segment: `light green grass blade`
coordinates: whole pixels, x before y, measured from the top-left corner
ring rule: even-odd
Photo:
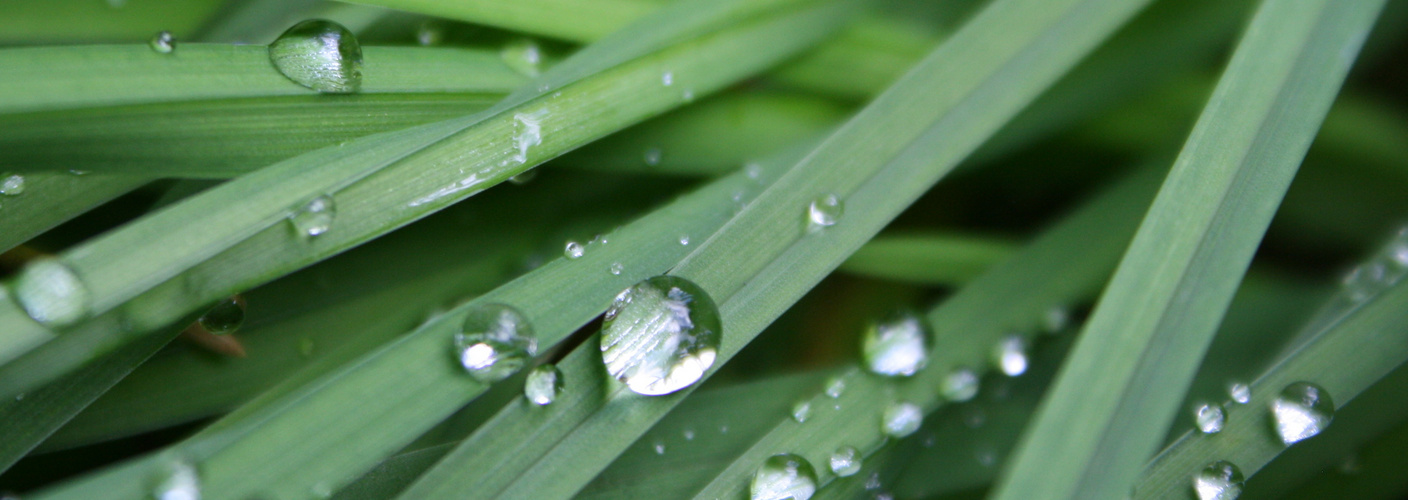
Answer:
[[[88,309],[96,316],[64,337],[84,340],[83,350],[98,348],[161,325],[195,308],[349,248],[476,193],[585,142],[682,103],[681,87],[704,95],[792,54],[825,35],[849,8],[833,3],[786,8],[766,3],[685,3],[659,12],[671,22],[646,21],[637,32],[602,42],[551,69],[535,86],[478,115],[368,137],[294,158],[232,181],[66,252],[60,259],[78,275],[90,295]],[[12,394],[61,372],[69,355],[33,356],[0,368],[0,393]],[[302,237],[283,220],[314,197],[332,194],[337,214],[333,229],[315,238]],[[23,338],[48,336],[11,301],[0,307],[0,325]],[[0,346],[0,358],[10,359],[27,349],[20,343]],[[132,331],[120,335],[112,327],[120,315]],[[675,86],[661,85],[663,71],[673,71]],[[536,138],[525,126],[536,122]],[[71,334],[91,329],[91,335]]]
[[[994,265],[1009,258],[1016,248],[1005,240],[942,232],[926,233],[903,233],[882,235],[868,242],[848,258],[840,267],[840,271],[863,276],[920,284],[952,286],[969,282]]]
[[[1183,151],[1049,396],[994,493],[994,498],[1101,498],[1122,496],[1136,477],[1140,463],[1155,450],[1259,241],[1382,3],[1291,2],[1270,0],[1263,3]]]
[[[0,45],[145,41],[159,31],[170,30],[183,40],[198,32],[202,24],[220,9],[223,0],[134,0],[119,2],[119,6],[113,6],[114,2],[81,0],[56,0],[41,2],[5,2],[5,17],[0,18]]]
[[[33,173],[24,175],[25,183],[25,192],[18,196],[0,199],[4,217],[0,217],[0,252],[6,251],[88,210],[145,184],[146,179],[124,176],[82,176],[66,173]]]
[[[670,273],[696,281],[718,301],[726,330],[716,363],[726,362],[771,321],[972,150],[1059,75],[1142,6],[1142,2],[1099,2],[1098,15],[1082,9],[1095,4],[1068,3],[1053,11],[1048,3],[1001,1],[991,5],[903,79],[812,152]],[[529,434],[518,427],[525,417],[521,408],[509,406],[403,495],[406,499],[470,495],[553,498],[572,495],[691,390],[656,398],[633,397],[618,385],[553,404],[532,421],[552,421]],[[808,202],[830,191],[845,200],[846,213],[838,225],[807,235],[804,223]],[[591,379],[600,369],[597,353],[582,346],[558,365],[569,378]],[[1058,48],[1042,42],[1043,37],[1079,33]],[[1023,82],[1015,87],[985,85],[990,79]],[[972,73],[954,74],[945,68],[967,67]],[[503,483],[512,480],[502,489],[482,485]]]

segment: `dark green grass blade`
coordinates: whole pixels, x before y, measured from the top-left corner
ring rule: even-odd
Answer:
[[[867,243],[848,258],[840,267],[840,271],[858,275],[929,285],[958,285],[972,280],[994,265],[1007,259],[1014,251],[1014,246],[1007,241],[961,234],[934,232],[882,235]]]

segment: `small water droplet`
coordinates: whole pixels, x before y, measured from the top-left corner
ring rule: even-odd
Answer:
[[[14,297],[32,319],[47,327],[58,328],[70,325],[85,318],[89,312],[91,297],[88,289],[71,268],[56,258],[48,257],[34,260],[25,265],[11,284]]]
[[[1198,429],[1203,433],[1208,434],[1212,434],[1220,432],[1223,428],[1226,417],[1223,407],[1215,403],[1204,403],[1197,406],[1194,411],[1195,421]]]
[[[721,425],[719,431],[722,434],[727,434],[729,430],[729,426],[725,425]]]
[[[1314,436],[1324,430],[1332,422],[1335,407],[1330,395],[1322,387],[1306,382],[1296,382],[1287,386],[1270,405],[1275,429],[1283,443],[1290,445]]]
[[[696,383],[714,363],[721,340],[721,327],[718,309],[710,296],[696,284],[677,276],[657,276],[640,282],[621,292],[614,300],[604,317],[601,340],[602,358],[608,372],[638,394],[647,395],[668,394]]]
[[[976,461],[983,467],[993,467],[997,462],[997,452],[990,443],[981,443],[976,446],[974,453]]]
[[[417,43],[422,46],[434,46],[442,43],[445,35],[444,28],[438,22],[429,20],[422,23],[417,30],[416,35]]]
[[[163,54],[169,54],[175,51],[175,41],[174,37],[170,31],[161,31],[154,35],[149,41],[149,45],[153,51]]]
[[[829,460],[830,470],[840,477],[847,477],[856,474],[861,469],[861,457],[859,452],[856,448],[849,446],[844,446],[834,451]]]
[[[920,407],[912,403],[902,401],[893,403],[884,411],[882,422],[882,431],[887,435],[897,438],[903,438],[918,430],[923,420],[923,413]]]
[[[868,477],[864,487],[867,491],[871,491],[878,490],[882,487],[882,484],[878,472],[872,472],[872,474]]]
[[[589,241],[589,245],[598,245],[603,246],[608,244],[608,240],[606,236],[602,234],[596,234],[593,239]]]
[[[530,78],[538,76],[541,70],[542,54],[539,46],[534,40],[524,38],[515,40],[505,45],[500,51],[500,55],[505,64],[514,70]]]
[[[664,455],[666,448],[663,442],[657,441],[654,445],[654,449],[657,455]]]
[[[26,180],[22,175],[13,173],[4,174],[3,180],[0,180],[0,195],[15,196],[22,194],[25,188]]]
[[[955,402],[963,402],[971,400],[979,390],[980,379],[974,370],[967,368],[957,368],[949,373],[942,382],[941,393],[945,399]]]
[[[515,126],[513,141],[515,150],[512,159],[517,164],[527,164],[529,148],[542,144],[542,133],[541,122],[548,114],[548,109],[540,109],[530,113],[518,113],[514,114]]]
[[[565,382],[563,374],[555,365],[545,364],[536,367],[529,372],[525,381],[524,390],[525,397],[531,402],[537,405],[544,406],[551,404],[564,388]]]
[[[834,399],[842,396],[845,390],[846,386],[845,380],[837,375],[827,381],[824,392],[827,396]]]
[[[312,199],[290,215],[289,220],[298,234],[310,237],[314,237],[326,233],[331,227],[336,215],[336,211],[333,199],[328,194]]]
[[[793,406],[791,415],[794,420],[799,423],[805,423],[811,415],[811,406],[809,402],[805,401],[800,401]]]
[[[1247,384],[1239,382],[1234,382],[1229,384],[1228,389],[1229,396],[1233,402],[1240,404],[1247,404],[1251,398],[1251,389]]]
[[[818,484],[815,470],[807,460],[799,456],[791,454],[777,454],[766,459],[756,472],[750,487],[750,500],[808,500],[815,492]]]
[[[1027,351],[1028,345],[1026,339],[1020,335],[1013,334],[1007,337],[998,344],[993,352],[994,360],[1004,374],[1013,377],[1020,376],[1026,371],[1028,363]]]
[[[17,401],[21,401],[25,398],[25,393],[18,393],[15,397],[16,402]]]
[[[678,240],[680,244],[684,246],[688,246],[690,242],[690,237],[687,235],[681,235]]]
[[[524,185],[532,181],[536,177],[538,172],[535,168],[531,170],[527,170],[509,178],[509,182],[515,185]]]
[[[871,372],[879,375],[895,377],[909,377],[924,368],[927,363],[931,340],[931,333],[922,319],[913,313],[899,313],[884,321],[871,324],[863,336],[862,351],[866,366]]]
[[[152,493],[153,497],[158,500],[199,500],[201,496],[198,472],[193,465],[183,460],[169,460],[159,470]]]
[[[246,303],[242,296],[234,295],[219,302],[199,318],[199,323],[203,329],[212,334],[219,335],[227,335],[233,333],[239,329],[245,319]]]
[[[277,38],[268,48],[269,56],[276,69],[291,80],[303,86],[323,93],[353,93],[360,88],[362,77],[362,55],[360,45],[351,31],[339,24],[325,20],[314,19],[301,22],[291,27]]]
[[[71,169],[70,168],[69,173],[75,176],[84,176],[89,174],[91,172],[83,170]]]
[[[529,322],[519,311],[507,305],[491,303],[475,306],[466,315],[461,331],[454,338],[458,359],[471,376],[482,382],[492,382],[501,380],[517,372],[536,354],[537,342]]]
[[[569,259],[576,259],[582,257],[585,253],[585,247],[576,241],[568,241],[565,246],[564,255]]]
[[[1225,461],[1216,461],[1207,466],[1194,476],[1192,486],[1199,500],[1234,500],[1241,494],[1245,478],[1239,469],[1232,463]]]
[[[1049,334],[1055,334],[1059,333],[1066,328],[1069,323],[1070,317],[1070,312],[1067,307],[1058,305],[1050,308],[1044,313],[1043,317],[1042,326],[1045,332]]]
[[[673,73],[670,71],[666,71],[662,73],[661,79],[664,86],[669,86],[673,85],[674,81]]]
[[[657,148],[648,148],[644,154],[644,161],[647,166],[656,166],[661,162],[663,153],[661,149]]]
[[[608,269],[611,274],[615,275],[619,275],[623,272],[624,268],[622,264],[618,262],[613,262]]]
[[[695,436],[695,432],[691,429],[687,429],[682,430],[682,434],[686,441],[692,441]]]
[[[749,162],[744,165],[744,170],[745,174],[749,179],[760,180],[762,168],[761,165],[755,162]]]
[[[844,204],[836,194],[825,194],[815,199],[809,204],[807,212],[807,228],[809,232],[814,232],[836,224],[844,212]]]

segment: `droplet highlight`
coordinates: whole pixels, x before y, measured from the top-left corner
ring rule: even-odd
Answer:
[[[839,477],[848,477],[858,473],[861,467],[861,457],[860,453],[856,448],[848,446],[844,446],[834,451],[829,460],[830,470]]]
[[[89,313],[91,298],[89,290],[71,268],[56,258],[49,257],[32,261],[25,266],[11,284],[11,290],[16,300],[31,318],[48,328],[59,328],[73,324],[85,318]]]
[[[242,325],[245,319],[246,305],[244,298],[239,295],[235,295],[222,300],[200,317],[198,321],[201,327],[209,333],[217,335],[227,335],[236,332]]]
[[[454,341],[459,361],[472,377],[482,382],[493,382],[501,380],[522,369],[536,353],[537,342],[529,322],[518,310],[504,304],[484,304],[472,308],[466,316],[460,332],[455,335]]]
[[[175,48],[175,40],[173,34],[169,31],[161,31],[154,35],[149,41],[150,48],[155,52],[162,54],[169,54],[174,52]]]
[[[695,384],[714,363],[721,340],[721,324],[717,307],[711,297],[695,283],[676,276],[657,276],[640,282],[625,290],[616,297],[604,317],[601,340],[602,359],[609,374],[624,383],[634,392],[644,395],[661,395],[670,393]]]
[[[1330,395],[1322,388],[1309,382],[1297,382],[1288,385],[1272,402],[1270,407],[1276,432],[1284,444],[1290,445],[1319,434],[1330,424],[1333,418],[1335,407]]]
[[[1010,335],[997,344],[993,354],[994,361],[1003,373],[1012,377],[1020,376],[1026,371],[1028,364],[1028,357],[1027,353],[1028,345],[1026,339],[1020,335]]]
[[[186,461],[173,460],[168,462],[161,468],[152,491],[153,498],[160,500],[199,500],[201,497],[199,476],[194,466]]]
[[[809,232],[815,232],[836,224],[844,212],[844,204],[836,194],[825,194],[813,200],[809,205],[807,211],[807,228]]]
[[[576,241],[568,241],[565,246],[564,252],[564,256],[570,259],[577,259],[585,255],[585,247]]]
[[[878,375],[894,377],[909,377],[927,365],[932,336],[924,321],[915,314],[906,312],[898,314],[884,321],[870,325],[863,336],[862,349],[864,360],[868,370]]]
[[[339,24],[325,20],[315,19],[301,22],[291,27],[277,38],[268,48],[269,56],[276,69],[286,77],[302,86],[324,93],[351,93],[359,90],[362,79],[362,55],[360,45],[351,31]]]
[[[1217,461],[1210,464],[1196,474],[1193,479],[1193,488],[1199,500],[1234,500],[1240,496],[1245,479],[1239,468],[1227,461]]]
[[[808,500],[816,491],[818,482],[814,468],[805,458],[791,454],[777,454],[766,459],[756,472],[750,487],[750,500]]]
[[[541,406],[545,406],[553,403],[564,388],[565,382],[563,374],[555,365],[545,364],[534,368],[529,373],[525,381],[524,390],[525,397],[534,404]]]
[[[908,402],[896,402],[887,407],[883,414],[882,421],[882,430],[884,434],[897,438],[903,438],[918,430],[923,420],[923,412],[919,406]]]

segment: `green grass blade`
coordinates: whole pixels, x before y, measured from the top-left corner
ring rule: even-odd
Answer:
[[[867,243],[848,258],[840,267],[840,271],[858,275],[921,284],[952,286],[969,282],[994,265],[1010,257],[1015,247],[1009,242],[997,239],[939,232],[882,235]]]
[[[145,179],[122,176],[81,176],[68,173],[32,173],[25,175],[25,193],[18,196],[0,199],[0,206],[3,206],[4,217],[0,217],[0,252],[6,251],[88,210],[145,184]]]
[[[360,3],[495,26],[528,33],[579,42],[588,42],[600,39],[659,9],[660,2],[648,0],[596,0],[589,2],[578,0],[526,0],[511,2],[489,0],[448,1],[444,0],[355,0]]]
[[[169,30],[181,39],[186,39],[198,31],[201,25],[221,8],[222,0],[178,0],[155,2],[138,1],[114,7],[111,2],[100,2],[85,0],[56,0],[43,2],[14,2],[5,4],[5,16],[0,19],[0,45],[49,43],[135,42],[147,40],[159,31]]]
[[[1057,498],[1118,497],[1137,478],[1139,463],[1154,451],[1273,213],[1383,2],[1290,2],[1270,0],[1262,4],[1205,111],[1060,376],[996,490],[995,498]]]

